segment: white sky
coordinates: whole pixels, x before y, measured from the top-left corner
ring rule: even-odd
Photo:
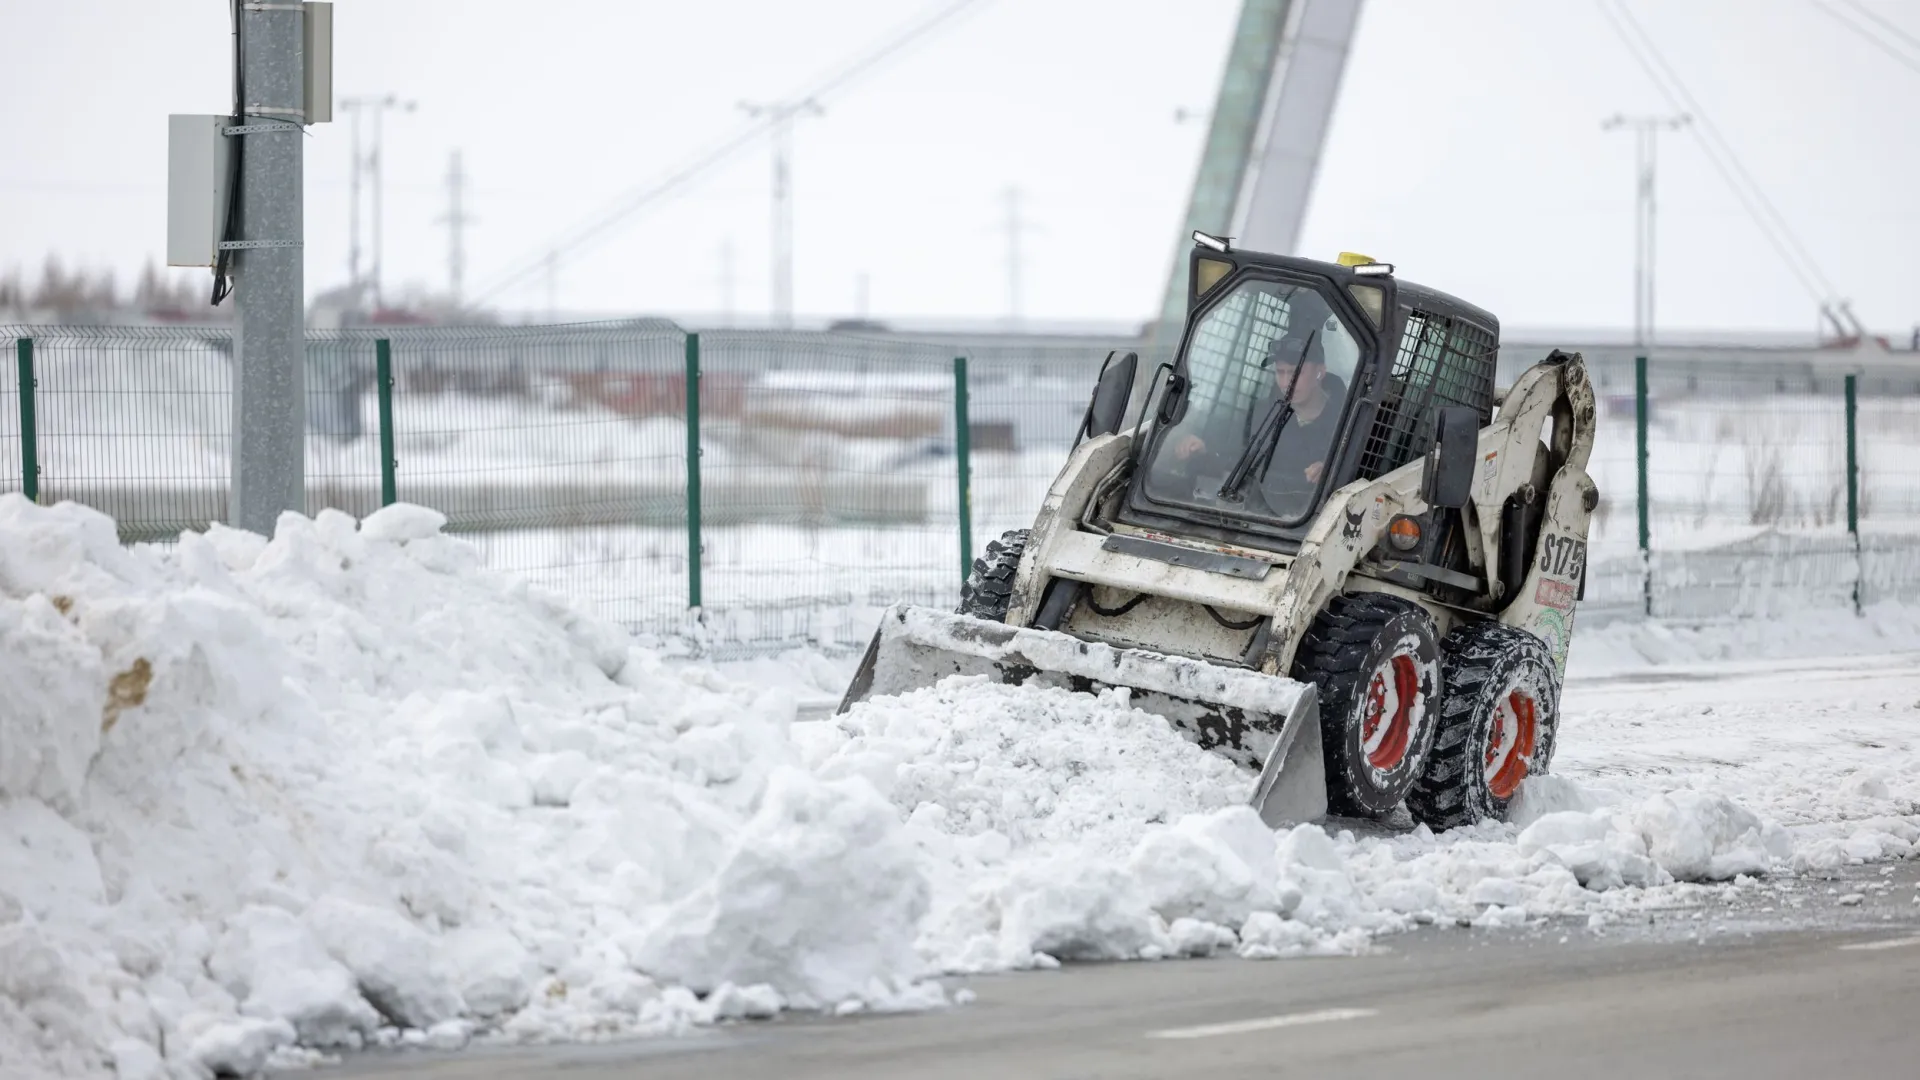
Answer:
[[[1239,0],[985,0],[943,33],[836,97],[796,132],[796,307],[804,314],[850,314],[864,272],[873,316],[1001,316],[1008,308],[1004,190],[1025,191],[1025,313],[1031,318],[1136,321],[1153,311],[1167,274],[1203,131],[1173,112],[1210,107]],[[445,287],[444,175],[450,150],[462,149],[471,178],[468,286],[480,288],[600,207],[680,164],[746,124],[736,102],[773,99],[807,84],[934,7],[934,0],[547,0],[341,0],[336,6],[337,94],[397,93],[420,102],[417,113],[387,118],[386,283]],[[1304,255],[1357,249],[1397,263],[1403,276],[1462,294],[1515,326],[1622,327],[1631,322],[1632,141],[1599,128],[1607,114],[1666,110],[1593,3],[1586,0],[1367,0],[1303,241]],[[1803,0],[1630,0],[1633,10],[1866,323],[1898,332],[1920,320],[1920,212],[1911,193],[1920,170],[1920,78]],[[229,98],[227,13],[221,0],[0,1],[0,148],[0,266],[36,271],[47,256],[131,275],[164,247],[166,113],[225,111]],[[556,288],[563,313],[713,312],[723,305],[721,244],[733,243],[738,311],[766,311],[770,157],[764,143],[623,225],[590,253],[561,262]],[[1735,203],[1689,135],[1662,141],[1659,317],[1664,327],[1812,330],[1816,306]],[[349,128],[343,115],[307,141],[307,280],[310,293],[345,280]],[[1920,36],[1920,0],[1865,0],[1872,10]],[[515,307],[545,309],[544,282],[503,298]]]

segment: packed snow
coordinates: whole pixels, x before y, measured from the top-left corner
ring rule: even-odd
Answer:
[[[368,1045],[462,1046],[474,1039],[577,1040],[655,1033],[796,1009],[846,1011],[937,1007],[950,1001],[937,975],[1046,967],[1065,961],[1230,954],[1253,959],[1359,952],[1419,924],[1512,927],[1570,915],[1598,928],[1649,907],[1708,903],[1776,877],[1913,854],[1920,827],[1920,676],[1891,661],[1839,697],[1789,673],[1710,681],[1682,695],[1630,678],[1667,649],[1684,664],[1720,659],[1746,634],[1607,628],[1595,635],[1595,680],[1570,684],[1556,775],[1529,781],[1511,821],[1451,831],[1306,824],[1275,833],[1244,804],[1253,778],[1112,692],[1097,697],[960,679],[858,706],[844,716],[800,720],[795,706],[842,683],[843,663],[807,655],[730,670],[666,660],[559,598],[488,571],[432,510],[401,504],[367,517],[285,515],[271,540],[219,527],[166,548],[120,546],[111,520],[70,503],[46,508],[0,495],[0,1078],[236,1076]],[[1919,620],[1896,608],[1869,620],[1880,653],[1920,648]]]

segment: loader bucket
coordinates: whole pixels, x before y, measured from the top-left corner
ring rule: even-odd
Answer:
[[[1084,641],[1063,633],[1013,626],[925,608],[902,605],[888,608],[837,711],[844,713],[857,702],[931,686],[950,675],[985,675],[1002,684],[1060,687],[1085,693],[1125,686],[1134,706],[1163,717],[1190,740],[1259,773],[1250,801],[1270,826],[1324,817],[1327,805],[1316,687],[1311,684],[1189,658]]]

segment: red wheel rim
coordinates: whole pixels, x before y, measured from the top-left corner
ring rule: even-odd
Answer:
[[[1362,741],[1368,764],[1375,770],[1390,771],[1402,764],[1411,743],[1413,708],[1419,696],[1418,671],[1413,656],[1403,652],[1395,655],[1375,670],[1368,683],[1362,727]]]
[[[1506,800],[1512,797],[1528,774],[1537,738],[1537,705],[1531,693],[1515,688],[1507,694],[1496,709],[1491,725],[1483,763],[1483,772],[1489,792],[1497,799]]]

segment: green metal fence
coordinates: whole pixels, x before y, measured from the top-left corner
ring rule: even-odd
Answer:
[[[434,507],[497,568],[576,598],[643,635],[721,650],[862,643],[880,607],[900,601],[951,606],[970,556],[1003,531],[1028,526],[1075,435],[1093,375],[1111,342],[1030,339],[920,340],[801,332],[685,331],[667,322],[643,321],[569,326],[312,331],[305,371],[308,406],[307,512],[333,507],[361,516],[397,500]],[[1601,411],[1591,470],[1601,490],[1585,609],[1603,615],[1706,618],[1920,597],[1920,382],[1898,369],[1842,370],[1840,364],[1714,364],[1654,358],[1619,370],[1596,366]],[[232,341],[223,328],[0,328],[16,359],[0,376],[0,490],[89,504],[115,517],[124,540],[164,542],[227,516]]]

